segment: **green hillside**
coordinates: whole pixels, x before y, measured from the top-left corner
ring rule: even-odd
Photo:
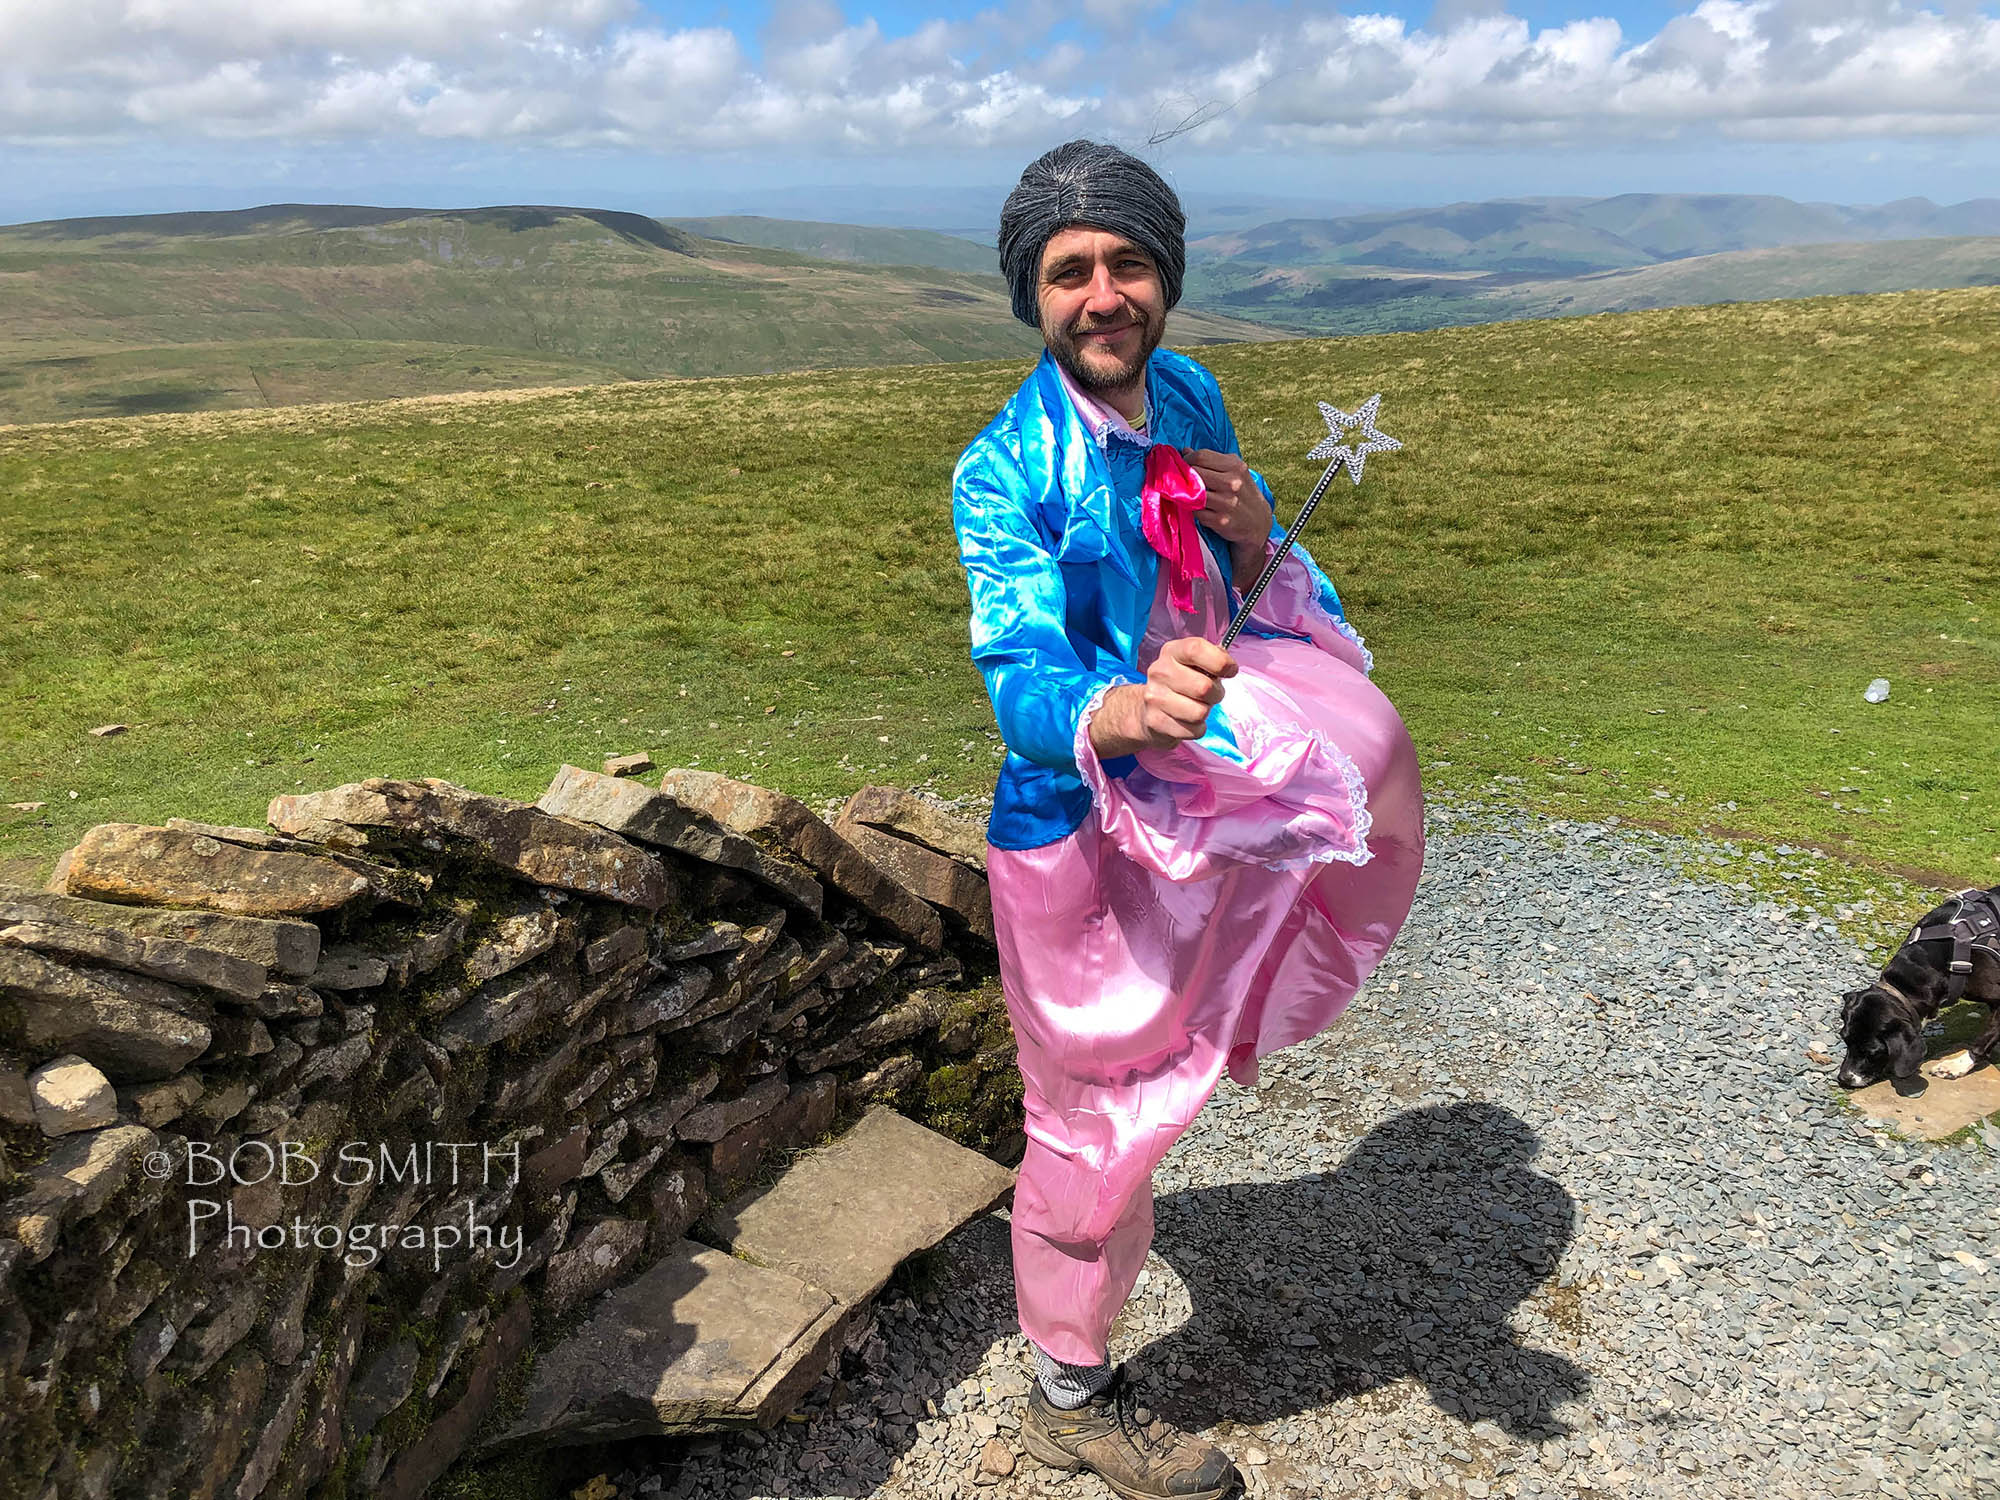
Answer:
[[[990,245],[921,229],[885,228],[740,215],[662,220],[667,225],[704,238],[784,250],[824,260],[883,265],[908,265],[994,275],[998,252]]]
[[[1196,261],[1247,267],[1379,266],[1415,271],[1564,273],[1652,263],[1658,257],[1604,229],[1583,222],[1570,210],[1530,200],[1456,204],[1434,209],[1378,213],[1325,220],[1288,219],[1229,234],[1202,238],[1189,247]]]
[[[780,250],[705,240],[636,214],[524,206],[457,212],[281,205],[244,212],[65,221],[0,228],[0,423],[408,395],[469,389],[1009,357],[1038,348],[1037,335],[1014,320],[998,275],[827,262]],[[1172,320],[1169,338],[1184,344],[1281,336],[1266,328],[1188,311]]]
[[[1801,246],[1697,256],[1614,271],[1560,277],[1517,274],[1415,273],[1388,266],[1325,265],[1275,268],[1228,262],[1207,264],[1190,271],[1188,299],[1200,306],[1316,333],[1412,331],[1475,323],[1729,302],[2000,284],[2000,236]]]
[[[875,779],[983,794],[998,753],[985,694],[967,659],[966,598],[949,525],[952,462],[1028,368],[1016,360],[90,422],[0,431],[0,850],[32,877],[91,823],[182,816],[256,824],[271,794],[379,775],[437,775],[488,791],[535,797],[557,765],[632,750],[747,776],[817,801]],[[1407,445],[1322,506],[1309,532],[1416,738],[1430,788],[1827,849],[1949,882],[2000,881],[1999,558],[1992,545],[1993,475],[2000,472],[2000,288],[1666,311],[1209,350],[1250,459],[1269,474],[1287,515],[1316,475],[1303,453],[1323,431],[1313,404],[1384,392],[1382,426]],[[1894,685],[1883,705],[1861,698],[1876,676]]]

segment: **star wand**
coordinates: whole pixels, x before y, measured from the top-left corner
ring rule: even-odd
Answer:
[[[1361,483],[1368,454],[1401,450],[1403,443],[1377,430],[1375,422],[1382,398],[1378,392],[1351,414],[1322,401],[1318,405],[1329,432],[1307,455],[1309,460],[1330,459],[1324,471],[1253,587],[1244,595],[1243,602],[1219,643],[1225,651],[1231,646],[1291,550],[1308,519],[1338,473],[1345,467],[1356,487]],[[1350,445],[1341,440],[1349,429],[1358,429],[1358,441]]]

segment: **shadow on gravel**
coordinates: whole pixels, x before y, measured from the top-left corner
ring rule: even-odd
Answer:
[[[1561,1355],[1521,1346],[1507,1318],[1546,1282],[1574,1231],[1574,1202],[1561,1185],[1532,1167],[1540,1140],[1521,1118],[1488,1103],[1466,1103],[1408,1111],[1369,1131],[1335,1172],[1286,1182],[1190,1189],[1157,1202],[1155,1250],[1178,1272],[1193,1301],[1188,1322],[1142,1351],[1134,1367],[1150,1373],[1193,1367],[1161,1407],[1182,1424],[1202,1428],[1224,1420],[1261,1424],[1407,1378],[1421,1381],[1439,1406],[1468,1423],[1489,1419],[1520,1439],[1568,1432],[1552,1409],[1587,1388],[1588,1373]],[[1575,1316],[1575,1293],[1553,1287],[1541,1310],[1559,1324]]]

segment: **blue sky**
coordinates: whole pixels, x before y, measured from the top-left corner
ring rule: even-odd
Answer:
[[[731,210],[798,214],[845,203],[849,216],[940,222],[981,213],[982,195],[926,195],[925,188],[1001,188],[1033,154],[1078,134],[1113,140],[1146,154],[1189,194],[1256,193],[1306,204],[1435,202],[1478,197],[1659,191],[1763,192],[1855,203],[1919,194],[1950,202],[2000,190],[2000,10],[1972,0],[1697,0],[1444,0],[1413,7],[1279,0],[762,1],[682,5],[623,0],[9,0],[0,7],[0,218],[233,206],[281,200],[423,203],[567,201],[671,214]]]

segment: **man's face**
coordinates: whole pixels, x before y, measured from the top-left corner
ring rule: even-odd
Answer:
[[[1043,249],[1038,284],[1038,303],[1045,342],[1060,365],[1081,388],[1093,392],[1117,390],[1142,379],[1146,361],[1162,338],[1166,313],[1164,289],[1152,255],[1124,237],[1099,229],[1079,226],[1060,230]]]

